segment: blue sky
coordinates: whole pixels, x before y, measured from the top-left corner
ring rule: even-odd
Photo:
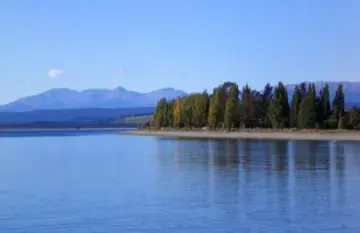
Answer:
[[[247,83],[256,88],[261,88],[266,82],[275,83],[281,80],[286,83],[293,83],[306,80],[347,80],[360,81],[360,1],[356,0],[184,0],[144,0],[140,1],[104,0],[100,1],[70,0],[1,0],[0,8],[0,103],[5,103],[25,95],[34,94],[52,88],[65,87],[79,90],[89,88],[114,88],[119,85],[132,90],[144,92],[168,86],[187,91],[199,91],[211,88],[226,80],[235,81],[242,85]]]

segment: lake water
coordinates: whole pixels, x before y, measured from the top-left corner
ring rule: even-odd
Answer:
[[[162,232],[166,233],[179,232],[209,233],[216,232],[275,232],[273,233],[294,232],[360,232],[360,144],[341,142],[309,142],[250,140],[193,140],[102,134],[91,132],[65,136],[48,133],[33,133],[28,135],[6,137],[4,134],[0,139],[0,232],[27,232],[32,233],[55,232],[78,233],[101,232]]]

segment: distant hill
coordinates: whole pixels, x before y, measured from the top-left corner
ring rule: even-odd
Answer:
[[[142,107],[140,108],[131,108],[109,109],[98,109],[94,108],[82,109],[69,109],[47,110],[37,110],[25,112],[0,112],[0,125],[17,124],[25,124],[37,122],[41,122],[44,124],[47,122],[61,122],[65,124],[70,122],[74,124],[77,123],[85,123],[89,124],[91,123],[115,121],[124,117],[138,116],[145,115],[150,115],[154,112],[154,107]]]
[[[0,106],[0,111],[5,112],[16,112],[36,110],[47,110],[70,109],[79,109],[102,108],[108,109],[113,108],[126,108],[147,107],[151,107],[155,106],[158,100],[164,97],[168,99],[172,99],[178,96],[183,96],[187,94],[182,91],[171,88],[165,88],[146,93],[142,93],[131,91],[121,87],[113,89],[90,89],[79,91],[63,88],[51,89],[45,92],[36,95],[23,97],[10,103]]]

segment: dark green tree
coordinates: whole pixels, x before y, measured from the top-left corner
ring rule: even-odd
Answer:
[[[326,120],[331,116],[331,112],[330,99],[329,87],[327,83],[325,83],[325,84],[321,90],[320,93],[320,99],[323,104],[324,108],[324,120]]]
[[[323,116],[325,109],[324,111],[324,106],[319,96],[317,96],[316,88],[314,83],[311,83],[309,90],[309,94],[310,94],[313,101],[314,108],[315,112],[315,127],[318,128],[323,126],[324,116]]]
[[[275,88],[273,97],[270,103],[269,108],[268,114],[273,128],[282,128],[287,127],[289,123],[290,107],[289,107],[287,91],[285,87],[282,82],[279,82],[276,88]]]
[[[182,99],[182,118],[184,122],[184,126],[189,129],[191,129],[193,126],[193,121],[194,123],[193,117],[194,105],[193,103],[194,95],[190,95],[185,97]]]
[[[239,91],[237,85],[232,85],[230,88],[226,103],[225,109],[225,113],[224,120],[225,120],[224,124],[227,130],[229,131],[233,128],[235,123],[237,119],[236,118],[237,107],[239,103]]]
[[[318,127],[322,128],[324,127],[324,123],[326,119],[325,116],[325,107],[324,103],[321,99],[321,97],[316,97],[315,100],[315,104],[316,120]]]
[[[182,101],[180,97],[177,97],[174,102],[173,105],[173,127],[178,128],[180,128],[182,125],[182,121],[181,117],[182,113],[182,105],[181,101]]]
[[[168,102],[167,105],[167,112],[166,110],[167,116],[165,117],[167,117],[166,121],[167,123],[167,127],[172,127],[173,125],[173,112],[174,104],[175,100],[172,100]]]
[[[164,104],[162,124],[162,127],[168,127],[169,125],[168,117],[169,113],[171,110],[169,108],[168,102],[165,102]]]
[[[339,84],[334,98],[333,101],[333,111],[332,116],[333,120],[338,121],[340,117],[344,115],[345,109],[345,96],[344,98],[343,88],[342,84]]]
[[[216,88],[214,88],[213,93],[210,99],[209,109],[208,118],[208,122],[210,129],[215,129],[217,128],[219,123],[218,116],[217,106],[218,100],[217,101],[218,95],[218,89]]]
[[[300,105],[300,108],[298,116],[298,124],[299,128],[315,128],[316,124],[316,115],[315,106],[314,101],[315,103],[314,97],[310,91],[307,96],[303,99]]]
[[[349,122],[348,124],[351,129],[358,129],[360,125],[360,109],[359,109],[355,107],[354,107],[350,109],[348,113],[349,115]]]
[[[330,102],[329,97],[329,87],[327,83],[321,88],[321,89],[319,93],[319,97],[316,98],[316,110],[315,108],[317,121],[319,125],[319,126],[323,128],[327,126],[327,121],[331,114]]]
[[[249,86],[246,84],[242,89],[240,106],[239,110],[241,121],[240,119],[241,122],[246,128],[250,126],[252,118],[252,107],[253,109],[252,102],[252,92]]]
[[[311,84],[311,90],[310,88],[311,92],[311,94],[315,100],[317,96],[316,95],[316,88],[314,83]]]
[[[158,129],[164,127],[166,122],[165,123],[166,115],[166,109],[167,103],[165,98],[163,98],[159,100],[155,110],[152,124],[154,127]]]
[[[289,124],[293,127],[297,127],[298,125],[298,116],[300,108],[300,105],[303,97],[301,92],[299,86],[296,85],[294,91],[292,98],[291,107],[291,113],[290,118],[291,124]]]
[[[221,85],[217,88],[217,89],[215,101],[214,103],[216,108],[216,115],[218,124],[222,124],[224,123],[224,119],[225,107],[227,96],[227,91],[228,87],[226,83]]]
[[[202,94],[203,102],[203,107],[202,105],[203,110],[203,113],[202,126],[207,126],[208,124],[208,117],[209,111],[210,99],[209,95],[205,89]]]
[[[316,96],[316,91],[314,83],[308,83],[307,85],[306,94],[302,97],[305,98],[306,96],[313,95],[311,96]]]
[[[271,123],[268,117],[268,111],[271,100],[273,96],[273,87],[268,83],[267,83],[262,94],[261,95],[261,110],[260,122],[260,126],[264,127],[269,128],[271,127]]]
[[[346,114],[343,115],[339,117],[338,125],[338,129],[347,129],[349,128],[348,121],[349,123],[348,115]]]
[[[203,123],[204,115],[205,115],[204,108],[204,103],[205,99],[204,99],[202,94],[198,93],[200,94],[194,94],[192,95],[193,101],[193,112],[193,126],[197,128],[202,127]]]
[[[302,98],[305,98],[306,94],[307,96],[307,91],[306,84],[307,83],[303,82],[299,84],[299,88]]]

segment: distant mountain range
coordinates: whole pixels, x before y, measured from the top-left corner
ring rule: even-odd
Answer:
[[[36,110],[53,110],[76,109],[105,109],[128,108],[150,107],[154,107],[160,98],[172,99],[178,96],[184,96],[188,94],[186,92],[172,88],[165,88],[146,93],[143,93],[127,90],[121,87],[113,89],[89,89],[81,91],[77,91],[63,88],[51,89],[45,92],[36,95],[24,97],[7,104],[0,106],[0,112],[18,112]],[[360,105],[360,82],[342,82],[347,105]],[[340,82],[328,82],[329,87],[332,99]],[[289,98],[291,98],[295,84],[291,84],[286,86],[288,90]],[[316,82],[315,85],[318,92],[325,83],[324,82]]]
[[[113,121],[118,120],[124,117],[131,116],[135,116],[150,115],[154,112],[154,107],[140,107],[138,108],[104,108],[100,109],[96,108],[67,109],[47,110],[38,110],[22,112],[0,112],[0,128],[4,125],[35,124],[47,124],[51,123],[62,124],[70,124],[68,123],[77,124],[85,124],[100,125],[98,124],[104,125],[104,123]]]
[[[146,93],[142,93],[131,91],[121,87],[113,89],[90,89],[79,91],[63,88],[52,89],[36,95],[23,97],[10,103],[0,106],[0,111],[5,112],[18,112],[36,110],[48,110],[71,109],[103,108],[107,109],[112,108],[127,108],[150,107],[154,107],[160,98],[172,99],[178,96],[183,96],[187,94],[182,91],[171,88],[165,88]]]

